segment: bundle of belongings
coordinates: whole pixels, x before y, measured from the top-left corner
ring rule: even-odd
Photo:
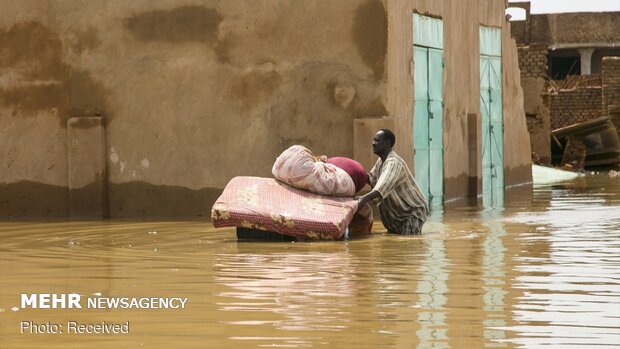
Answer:
[[[308,149],[300,145],[294,145],[283,152],[275,161],[272,172],[275,178],[247,177],[235,177],[228,184],[212,208],[212,222],[215,227],[231,227],[272,232],[300,240],[312,239],[335,240],[348,236],[370,234],[373,222],[372,210],[368,204],[358,210],[357,201],[353,199],[353,195],[365,186],[367,179],[362,165],[351,159],[339,157],[331,158],[316,156]]]

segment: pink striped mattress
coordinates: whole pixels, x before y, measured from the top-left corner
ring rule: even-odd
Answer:
[[[272,178],[248,177],[235,177],[227,185],[222,194],[213,205],[212,212],[212,222],[215,227],[243,227],[271,231],[303,240],[310,239],[333,240],[342,238],[357,209],[357,203],[353,198],[325,196],[294,188]],[[369,219],[362,220],[363,229],[357,229],[356,233],[369,233],[372,226],[372,214]]]

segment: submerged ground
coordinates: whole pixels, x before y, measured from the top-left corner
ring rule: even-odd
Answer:
[[[465,207],[435,213],[422,236],[387,236],[379,223],[372,237],[349,241],[302,243],[238,243],[232,229],[215,229],[206,222],[0,222],[0,347],[5,348],[110,348],[160,347],[179,348],[266,347],[319,348],[372,348],[385,347],[408,348],[554,348],[618,347],[620,340],[620,178],[596,175],[513,195],[502,209],[487,210]],[[21,293],[74,293],[89,297],[187,297],[185,309],[21,309]],[[83,323],[130,323],[129,334],[42,334],[20,333],[21,321],[60,323],[75,321]]]

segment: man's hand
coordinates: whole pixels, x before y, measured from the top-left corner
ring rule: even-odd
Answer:
[[[356,196],[355,198],[358,202],[358,209],[364,205],[368,202],[373,200],[376,198],[380,198],[380,200],[384,199],[380,196],[382,195],[376,190],[373,190],[368,193],[362,196]]]

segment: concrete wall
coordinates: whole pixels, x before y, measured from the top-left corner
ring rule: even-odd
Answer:
[[[620,12],[606,12],[604,13],[573,13],[551,14],[539,14],[533,15],[527,14],[528,17],[526,21],[515,22],[516,29],[514,34],[518,43],[540,43],[544,42],[550,45],[573,44],[583,44],[620,42]]]
[[[137,0],[132,2],[101,0],[0,0],[0,216],[67,216],[83,193],[101,193],[99,213],[114,216],[208,216],[213,202],[233,175],[268,176],[275,157],[291,144],[303,144],[319,154],[354,156],[354,119],[390,115],[397,135],[397,151],[413,165],[411,144],[413,103],[411,18],[413,11],[443,17],[445,28],[445,170],[447,199],[467,196],[470,173],[469,131],[479,112],[478,25],[503,27],[505,154],[507,184],[528,181],[529,150],[519,84],[516,50],[504,17],[504,0],[430,1],[331,0],[285,1]],[[104,134],[100,143],[76,142],[100,131]],[[80,166],[80,161],[104,157],[103,170],[94,162]],[[100,118],[100,127],[88,120]]]

